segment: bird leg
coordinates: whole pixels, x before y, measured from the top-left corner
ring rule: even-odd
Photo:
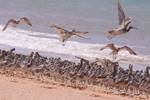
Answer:
[[[116,58],[116,53],[114,52],[112,52],[113,62]]]

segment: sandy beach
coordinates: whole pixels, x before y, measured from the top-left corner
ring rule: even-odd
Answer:
[[[73,89],[69,87],[65,87],[55,84],[50,84],[42,83],[37,81],[21,78],[14,77],[10,77],[2,75],[0,75],[0,100],[136,100],[135,98],[127,97],[111,94],[109,94],[101,92],[96,92],[85,90]]]

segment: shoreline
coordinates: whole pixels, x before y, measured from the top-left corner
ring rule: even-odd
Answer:
[[[139,70],[133,71],[133,67],[131,64],[127,70],[121,68],[121,67],[118,62],[113,62],[107,59],[100,59],[100,61],[90,62],[86,59],[82,58],[79,58],[80,62],[76,64],[76,63],[71,61],[65,60],[60,59],[62,58],[55,58],[51,57],[49,58],[41,56],[38,52],[31,52],[31,54],[30,55],[26,55],[14,53],[15,48],[8,51],[4,50],[0,50],[0,74],[12,76],[22,77],[26,77],[30,79],[35,79],[39,80],[43,82],[45,81],[46,82],[54,80],[55,82],[59,82],[63,85],[74,88],[77,88],[81,90],[87,89],[100,91],[102,87],[106,91],[111,92],[115,94],[115,90],[116,91],[120,94],[128,96],[139,96],[144,95],[148,98],[150,93],[149,88],[150,84],[149,81],[150,77],[149,72],[149,68],[148,66],[144,72],[143,72]]]

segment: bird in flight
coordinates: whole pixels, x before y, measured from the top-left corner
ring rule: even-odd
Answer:
[[[108,44],[100,49],[100,50],[104,50],[104,49],[108,48],[112,50],[113,59],[116,59],[116,55],[117,55],[119,51],[123,50],[127,50],[131,55],[137,55],[132,49],[126,46],[121,47],[117,48],[113,43],[109,43],[111,44]]]
[[[72,30],[70,31],[58,26],[54,25],[52,25],[51,28],[56,28],[59,32],[60,37],[60,41],[63,42],[63,45],[66,45],[64,43],[69,39],[74,35],[81,38],[88,39],[85,37],[81,36],[81,34],[86,34],[89,32],[82,32],[74,30]]]
[[[132,29],[137,29],[137,28],[130,25],[132,21],[132,18],[130,17],[126,17],[125,13],[124,12],[123,8],[120,3],[119,0],[118,0],[118,4],[117,2],[118,8],[118,14],[119,26],[116,28],[109,31],[108,32],[109,35],[108,36],[109,39],[111,39],[115,36],[121,35],[126,33],[130,31]]]
[[[3,31],[5,31],[10,24],[12,27],[16,27],[18,24],[23,23],[28,24],[26,25],[32,26],[31,22],[30,21],[27,17],[23,17],[18,20],[12,19],[8,20],[8,21],[2,30]]]

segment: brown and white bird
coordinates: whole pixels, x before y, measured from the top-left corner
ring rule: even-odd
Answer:
[[[31,22],[30,21],[27,17],[23,17],[18,20],[12,19],[11,19],[8,21],[2,30],[3,31],[5,31],[10,24],[12,27],[16,27],[18,24],[22,23],[29,24],[27,25],[32,26]]]
[[[120,47],[119,48],[115,47],[116,46],[112,43],[108,44],[100,49],[100,50],[104,50],[104,49],[108,48],[112,50],[113,59],[116,59],[116,55],[117,55],[119,51],[123,50],[127,50],[131,55],[137,55],[132,49],[126,46]]]
[[[110,39],[114,37],[115,36],[121,35],[126,33],[130,31],[132,29],[137,29],[137,28],[130,25],[132,21],[131,17],[126,17],[123,9],[119,1],[119,0],[118,1],[118,12],[119,26],[116,28],[112,30],[108,31],[109,36],[107,37]]]
[[[82,32],[74,30],[69,31],[63,28],[59,27],[55,25],[52,25],[51,28],[56,28],[59,32],[60,37],[60,41],[64,43],[70,38],[74,35],[80,37],[80,38],[84,38],[87,39],[87,38],[80,35],[81,34],[86,34],[89,32]],[[64,45],[64,44],[63,43],[63,45]]]

